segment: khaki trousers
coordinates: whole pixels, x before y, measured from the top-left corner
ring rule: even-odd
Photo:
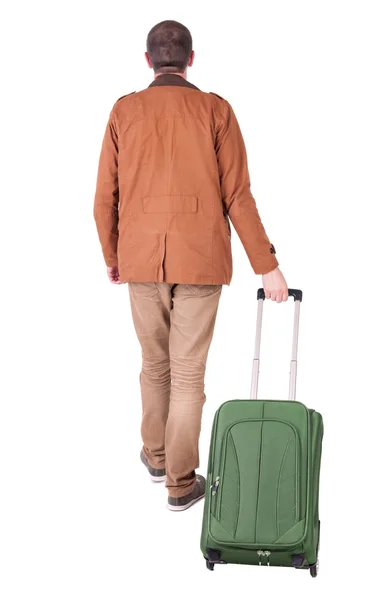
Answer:
[[[158,468],[166,468],[166,484],[170,496],[179,497],[186,495],[192,490],[195,482],[195,470],[199,465],[198,443],[201,426],[202,409],[205,401],[204,380],[206,361],[213,334],[222,285],[194,285],[159,283],[128,283],[134,325],[142,350],[142,369],[140,377],[143,413],[141,430],[143,442],[143,450],[151,466]]]

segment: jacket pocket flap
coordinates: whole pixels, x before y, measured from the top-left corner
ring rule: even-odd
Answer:
[[[171,196],[151,196],[142,198],[143,212],[146,213],[193,213],[197,212],[197,197],[193,196],[177,195]]]

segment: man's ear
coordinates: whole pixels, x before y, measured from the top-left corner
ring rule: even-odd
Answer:
[[[192,66],[195,58],[195,53],[192,49],[192,51],[188,61],[188,65],[186,66],[190,67]]]
[[[148,54],[148,52],[145,52],[144,54],[148,67],[152,69],[153,68],[152,63]]]

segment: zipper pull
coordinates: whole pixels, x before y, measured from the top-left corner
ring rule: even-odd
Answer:
[[[270,566],[269,555],[270,557],[271,553],[270,551],[265,551],[264,555],[267,557],[267,566]]]
[[[220,478],[221,477],[217,476],[214,481],[214,482],[211,487],[212,489],[212,495],[215,496],[217,492],[218,486],[219,488],[219,482]]]
[[[265,553],[261,550],[259,550],[258,549],[257,554],[259,557],[259,565],[260,567],[262,563],[261,562],[261,558],[264,554]]]

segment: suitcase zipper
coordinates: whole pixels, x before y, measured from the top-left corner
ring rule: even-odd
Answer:
[[[267,550],[266,551],[260,550],[259,551],[258,549],[257,554],[259,557],[259,565],[262,565],[262,557],[264,557],[264,555],[267,559],[267,566],[270,566],[270,560],[269,558],[271,554],[271,552]]]
[[[215,482],[211,485],[212,495],[213,496],[215,496],[217,493],[217,489],[218,491],[220,477],[218,476],[217,476],[214,481]]]

